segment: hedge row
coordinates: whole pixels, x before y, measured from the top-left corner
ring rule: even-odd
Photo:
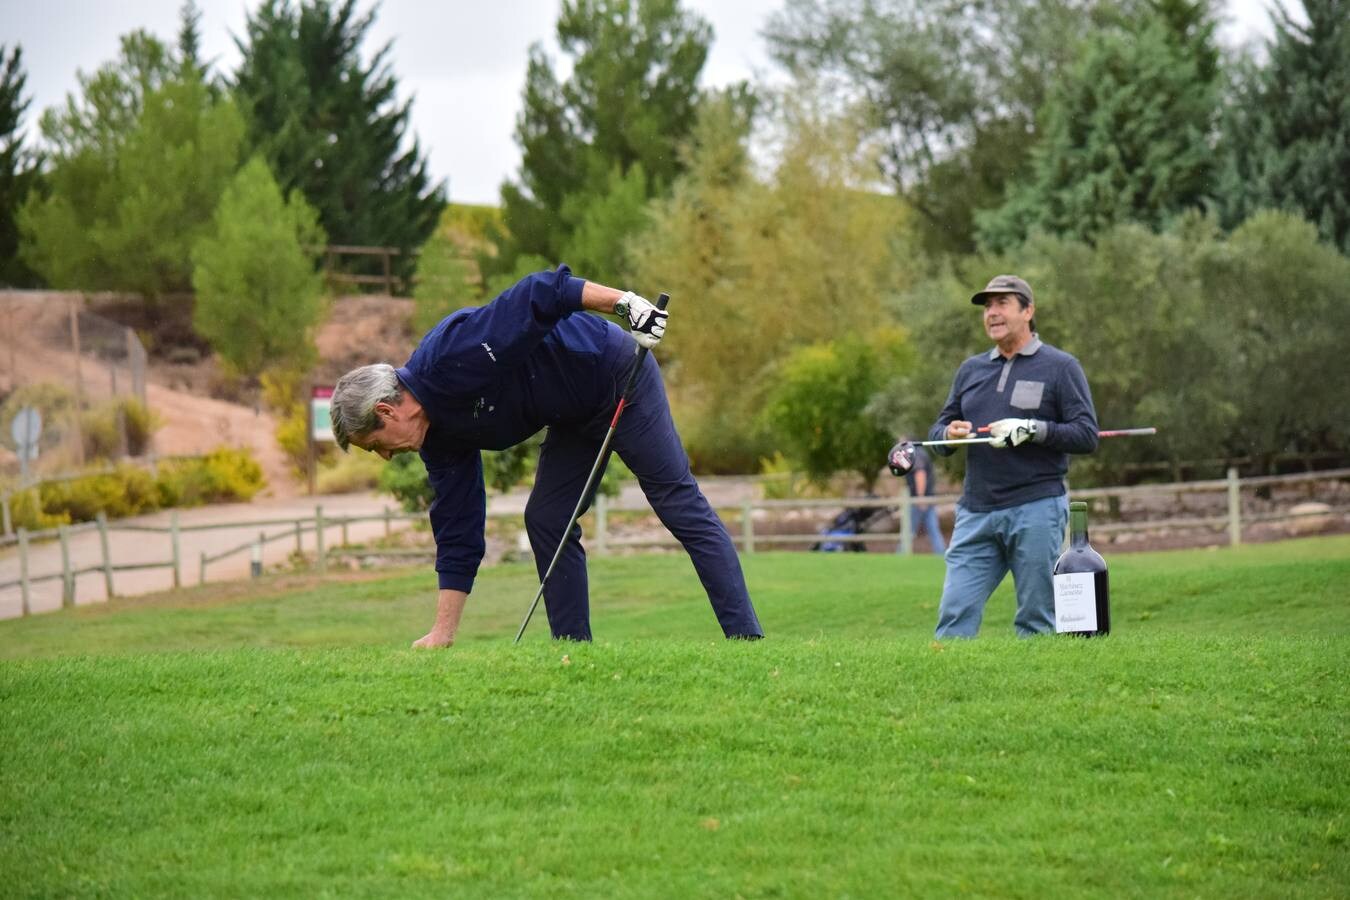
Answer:
[[[112,518],[128,517],[165,508],[198,506],[209,503],[250,500],[265,484],[261,468],[248,450],[222,448],[202,457],[170,460],[159,464],[157,475],[133,466],[120,466],[114,471],[58,482],[48,482],[11,496],[11,516],[15,527],[41,529],[92,520],[101,512]]]

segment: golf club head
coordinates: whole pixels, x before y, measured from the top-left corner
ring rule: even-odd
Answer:
[[[900,441],[890,451],[887,458],[887,463],[893,476],[902,477],[908,474],[914,466],[915,446],[911,441]]]

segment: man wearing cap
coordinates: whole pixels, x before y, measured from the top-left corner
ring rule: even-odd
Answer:
[[[935,637],[973,637],[978,633],[985,604],[1009,570],[1013,575],[1017,595],[1016,632],[1024,636],[1054,631],[1052,567],[1060,551],[1068,515],[1066,478],[1070,453],[1091,453],[1098,444],[1096,416],[1086,378],[1077,358],[1040,340],[1035,327],[1035,300],[1029,284],[1015,275],[998,275],[970,299],[983,308],[983,325],[995,347],[962,362],[948,398],[928,436],[931,441],[977,437],[977,429],[987,425],[991,443],[969,445],[963,495],[957,506],[955,527],[946,555],[947,568]],[[936,446],[934,452],[950,456],[955,447]]]

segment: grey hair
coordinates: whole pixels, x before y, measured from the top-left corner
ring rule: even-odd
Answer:
[[[343,451],[347,450],[352,437],[378,430],[384,426],[374,409],[377,403],[384,402],[397,406],[401,403],[403,389],[392,366],[382,363],[355,368],[341,377],[335,386],[331,400],[330,414],[334,436]]]

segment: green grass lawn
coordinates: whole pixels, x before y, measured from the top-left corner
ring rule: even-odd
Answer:
[[[934,644],[931,637],[943,567],[937,558],[783,553],[747,556],[746,570],[769,641],[723,642],[688,560],[675,554],[592,561],[594,645],[553,645],[541,611],[522,647],[509,642],[537,585],[531,568],[507,565],[482,573],[457,647],[445,653],[406,649],[431,621],[435,581],[427,571],[321,581],[297,577],[187,591],[0,624],[0,895],[780,897],[977,896],[1346,897],[1350,880],[1347,674],[1350,670],[1350,538],[1326,538],[1225,550],[1113,557],[1113,636],[1100,640],[1012,638],[1009,586],[991,601],[979,641]]]

